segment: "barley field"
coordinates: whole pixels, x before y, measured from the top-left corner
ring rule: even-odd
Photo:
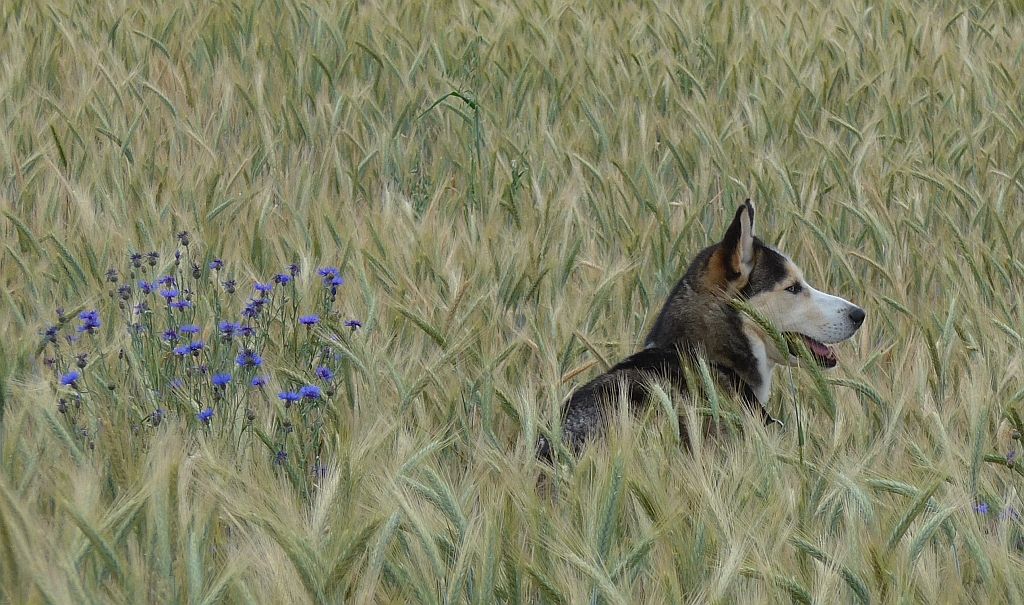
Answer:
[[[0,603],[1024,603],[1024,477],[1017,454],[1024,400],[1024,5],[1015,0],[979,4],[792,0],[595,2],[199,1],[170,2],[6,0],[0,11]],[[535,460],[535,440],[557,427],[559,403],[576,387],[639,348],[666,295],[697,251],[719,239],[738,204],[749,196],[758,203],[758,234],[793,257],[813,285],[865,307],[868,319],[829,373],[777,368],[770,409],[787,427],[765,430],[722,393],[668,397],[637,418],[619,417],[607,438],[552,467]],[[729,439],[680,441],[677,414],[692,418],[710,404],[742,425]]]

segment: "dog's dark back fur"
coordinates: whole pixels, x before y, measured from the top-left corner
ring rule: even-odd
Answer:
[[[562,408],[563,426],[563,441],[573,453],[579,453],[590,438],[601,433],[611,411],[610,403],[617,400],[622,389],[622,393],[632,412],[636,413],[643,409],[652,396],[649,385],[656,379],[666,380],[674,389],[684,393],[688,391],[680,349],[647,348],[622,361],[608,371],[574,392]],[[738,394],[746,407],[763,418],[765,425],[775,421],[756,400],[750,388],[729,368],[715,364],[710,364],[720,385],[724,385]],[[553,460],[552,445],[544,436],[538,440],[537,453],[540,458],[549,462]],[[688,362],[693,361],[692,351]]]

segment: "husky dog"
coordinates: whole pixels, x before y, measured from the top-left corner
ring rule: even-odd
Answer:
[[[640,409],[650,398],[649,386],[654,379],[664,380],[683,393],[688,393],[683,365],[703,355],[720,383],[732,389],[767,425],[776,422],[764,407],[769,399],[772,374],[775,365],[797,365],[798,359],[792,347],[785,355],[757,323],[730,304],[735,298],[746,302],[785,335],[803,340],[820,367],[832,368],[838,363],[830,345],[851,338],[865,320],[865,311],[846,300],[816,290],[807,283],[800,269],[785,255],[754,236],[755,206],[749,199],[740,206],[722,240],[700,252],[670,294],[646,340],[644,349],[624,360],[573,393],[562,408],[562,440],[577,454],[588,439],[602,433],[608,420],[610,405],[616,401],[621,388],[631,408]],[[542,436],[538,443],[538,457],[551,461],[553,453],[551,443]]]

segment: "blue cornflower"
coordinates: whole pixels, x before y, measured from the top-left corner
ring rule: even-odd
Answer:
[[[287,455],[286,451],[280,450],[275,457],[275,464],[282,465],[287,461]]]
[[[136,268],[141,267],[142,261],[144,257],[141,253],[130,253],[129,256],[131,264]]]
[[[191,354],[196,355],[205,348],[205,341],[200,340],[198,341],[193,341],[186,345],[182,345],[173,349],[174,353],[180,356],[185,356]]]
[[[158,408],[158,409],[151,413],[150,418],[153,426],[158,426],[166,415],[166,411],[163,409]]]
[[[92,311],[84,311],[77,316],[84,324],[77,329],[79,333],[87,332],[92,335],[97,327],[98,329],[102,325],[99,318],[98,310]]]
[[[303,398],[312,400],[319,399],[321,395],[321,389],[314,385],[307,385],[302,387],[301,386],[299,393]]]
[[[245,325],[238,328],[238,336],[242,338],[255,336],[255,329],[251,326]]]
[[[361,322],[358,320],[346,320],[344,323],[345,326],[350,328],[353,330],[363,327],[362,326]]]
[[[251,381],[251,385],[254,387],[262,387],[266,384],[268,377],[266,376],[254,376]]]
[[[209,263],[209,268],[214,271],[218,271],[222,269],[224,265],[223,261],[218,258]]]
[[[213,386],[223,389],[229,384],[232,378],[231,374],[225,373],[221,373],[213,376],[212,381]]]
[[[286,408],[291,406],[291,404],[297,401],[302,397],[299,393],[288,391],[283,391],[278,394],[279,398],[284,401]]]
[[[251,298],[245,309],[241,313],[242,316],[250,319],[257,318],[266,302],[265,299],[255,299]]]
[[[77,389],[77,381],[81,378],[81,374],[77,371],[71,371],[61,377],[60,381],[63,386],[69,386]]]
[[[332,267],[326,267],[317,270],[318,275],[323,278],[323,284],[326,286],[330,285],[332,279],[339,275],[339,269]]]
[[[147,295],[151,293],[156,289],[156,286],[153,282],[139,281],[139,287],[142,292]]]
[[[144,300],[138,304],[133,306],[134,313],[137,315],[141,315],[149,311],[149,307],[147,302]]]
[[[57,338],[56,337],[60,330],[59,326],[54,326],[47,324],[46,330],[40,334],[44,334],[44,343],[56,343]]]
[[[334,276],[331,280],[329,285],[332,298],[337,294],[337,288],[344,284],[344,279],[339,276]]]
[[[157,261],[160,257],[159,253],[155,251],[152,251],[146,254],[147,263],[150,267],[154,267],[157,263]]]
[[[197,418],[202,422],[207,425],[209,424],[215,412],[211,409],[205,409],[197,414]]]
[[[254,351],[250,349],[243,349],[236,358],[237,365],[244,367],[259,367],[262,365],[263,361],[262,357]]]
[[[182,333],[187,334],[196,334],[201,331],[201,327],[197,325],[187,324],[186,325],[182,325],[178,328]]]
[[[289,283],[292,279],[291,275],[285,274],[275,274],[273,277],[273,281],[278,284],[285,285]]]
[[[184,385],[184,380],[178,378],[171,381],[168,385],[171,390],[176,390],[182,388]]]
[[[330,369],[325,366],[319,366],[315,371],[315,375],[324,382],[327,383],[333,379],[334,375]]]
[[[179,295],[179,290],[176,288],[170,288],[172,289],[160,290],[159,294],[166,299],[169,304],[172,299]]]
[[[274,287],[272,283],[264,284],[258,283],[254,283],[254,289],[262,294],[268,293],[272,291]]]
[[[236,280],[230,279],[221,283],[225,289],[228,294],[232,294],[235,292],[236,284]]]
[[[972,507],[974,511],[980,514],[987,514],[989,510],[989,507],[987,503],[980,503],[982,504],[973,505]]]
[[[313,326],[319,323],[319,316],[315,314],[309,315],[300,317],[299,320],[300,323],[308,328]]]
[[[287,266],[286,269],[288,270],[291,277],[296,277],[300,272],[300,267],[294,263]]]
[[[164,287],[175,287],[177,283],[174,276],[169,275],[161,277],[157,280],[157,284]]]
[[[221,337],[224,342],[231,342],[236,335],[236,332],[239,330],[240,324],[226,321],[221,321],[218,327]]]
[[[186,247],[190,246],[190,235],[187,230],[183,230],[176,235],[182,245]]]
[[[186,300],[179,300],[181,301],[170,302],[170,308],[177,310],[182,310],[192,307],[191,302]]]

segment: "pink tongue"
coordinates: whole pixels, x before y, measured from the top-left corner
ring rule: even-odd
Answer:
[[[814,354],[824,358],[831,358],[833,355],[833,351],[827,346],[813,339],[804,336],[804,340]]]

